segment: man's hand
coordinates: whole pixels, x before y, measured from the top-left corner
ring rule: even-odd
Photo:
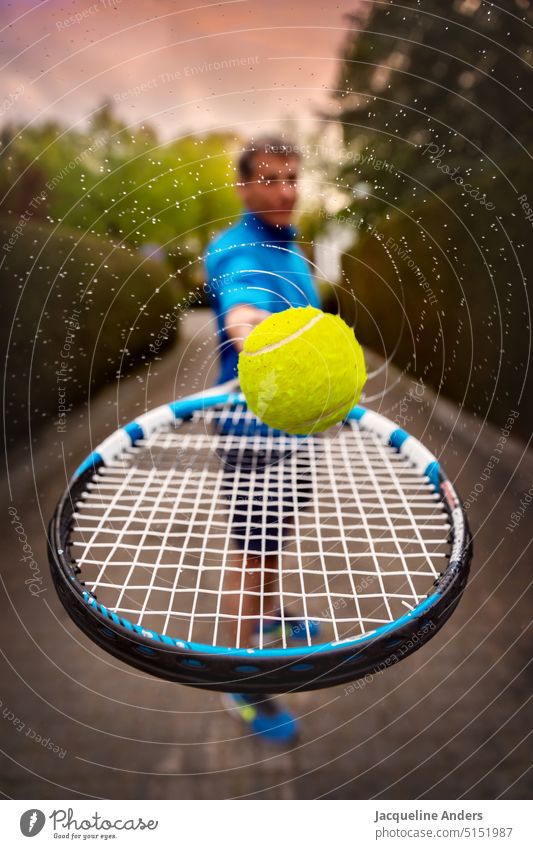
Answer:
[[[225,328],[228,335],[239,353],[242,351],[245,339],[252,330],[257,325],[270,315],[268,311],[256,308],[250,305],[243,304],[235,307],[228,311],[225,318]]]

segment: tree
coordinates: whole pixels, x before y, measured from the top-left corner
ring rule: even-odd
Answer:
[[[505,7],[480,0],[459,0],[445,4],[436,0],[376,0],[364,14],[349,15],[350,26],[334,96],[347,150],[337,179],[347,198],[343,218],[355,224],[358,238],[354,257],[345,259],[346,289],[345,306],[357,310],[356,330],[362,341],[482,415],[504,424],[510,409],[523,409],[518,428],[526,432],[533,413],[533,391],[527,388],[531,325],[531,254],[525,249],[530,239],[533,210],[530,128],[531,119],[530,46],[531,5],[528,0],[508,0]]]
[[[365,20],[360,13],[347,16],[351,27],[343,51],[335,95],[346,144],[362,154],[354,169],[350,161],[339,177],[348,188],[361,181],[370,183],[376,191],[365,207],[369,215],[379,215],[390,202],[399,205],[420,195],[420,184],[434,190],[450,181],[430,160],[440,151],[451,167],[458,166],[463,176],[484,183],[512,159],[514,171],[529,169],[528,143],[531,100],[530,72],[531,44],[528,25],[533,21],[529,0],[508,0],[506,9],[478,0],[460,0],[446,5],[437,0],[374,2]],[[376,159],[391,164],[376,171]]]

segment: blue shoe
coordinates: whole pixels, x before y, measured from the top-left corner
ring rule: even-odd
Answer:
[[[295,741],[298,733],[298,724],[296,718],[287,710],[282,709],[272,697],[265,695],[230,693],[224,695],[224,702],[227,709],[241,719],[253,733],[266,740],[276,743],[289,744]]]
[[[285,622],[285,633],[286,639],[291,639],[297,641],[303,641],[307,642],[307,627],[308,629],[310,638],[318,637],[320,630],[319,622],[311,619],[298,619]],[[281,610],[275,615],[279,616],[280,622],[270,620],[263,623],[263,638],[266,645],[282,637]],[[259,623],[254,628],[254,643],[258,645],[258,638],[260,631]],[[290,616],[289,611],[284,611],[284,617]]]

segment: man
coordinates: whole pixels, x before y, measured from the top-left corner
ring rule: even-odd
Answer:
[[[321,306],[308,263],[296,241],[297,234],[292,226],[297,198],[299,155],[294,147],[277,138],[264,138],[250,145],[241,155],[238,162],[238,190],[245,209],[241,219],[212,242],[206,256],[207,288],[216,317],[219,336],[220,366],[219,383],[237,377],[238,356],[250,331],[271,313],[299,306]],[[276,597],[276,581],[283,534],[279,505],[269,504],[270,495],[260,491],[256,483],[255,491],[247,492],[240,513],[234,497],[233,535],[244,554],[236,556],[234,570],[227,572],[225,588],[233,591],[227,598],[225,612],[230,616],[229,639],[232,645],[249,646],[253,644],[255,623],[259,616],[259,593],[263,594],[263,636],[280,628],[279,604],[268,600]],[[269,697],[231,694],[229,704],[249,726],[253,732],[277,741],[291,742],[297,730],[295,718],[274,699]],[[226,476],[226,489],[248,489],[247,481],[264,478],[265,466],[279,462],[279,452],[247,450],[243,453],[225,452],[223,458]],[[293,621],[292,636],[306,636],[306,626]],[[250,518],[249,502],[258,502],[251,510],[251,530],[239,533],[246,517]],[[305,499],[300,492],[296,500],[301,504]],[[316,629],[315,623],[307,623],[307,628]]]

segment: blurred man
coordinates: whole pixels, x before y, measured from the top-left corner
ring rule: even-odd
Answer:
[[[292,225],[295,213],[300,158],[296,148],[280,139],[272,137],[258,140],[242,153],[238,162],[238,189],[245,210],[239,221],[212,242],[206,255],[207,289],[217,319],[220,357],[220,384],[236,377],[238,357],[247,334],[271,313],[299,306],[321,306],[308,263],[296,241],[297,234]],[[280,518],[285,508],[272,502],[279,498],[256,488],[248,489],[246,482],[264,476],[265,466],[280,460],[272,450],[247,449],[243,452],[234,450],[223,453],[226,489],[238,488],[247,490],[241,503],[233,506],[233,536],[242,552],[231,564],[239,568],[227,572],[225,588],[234,591],[226,596],[225,613],[231,617],[228,632],[229,645],[253,646],[254,630],[261,626],[264,635],[279,636],[281,620],[279,601],[275,602],[280,553],[285,522]],[[295,718],[273,698],[257,695],[231,694],[227,701],[253,732],[274,740],[291,742],[297,730]],[[306,625],[293,620],[288,636],[306,637]],[[263,597],[263,621],[258,625],[261,593]],[[306,498],[300,491],[296,500],[301,504]],[[316,624],[307,622],[307,628],[316,631]],[[292,499],[282,498],[284,505]]]

